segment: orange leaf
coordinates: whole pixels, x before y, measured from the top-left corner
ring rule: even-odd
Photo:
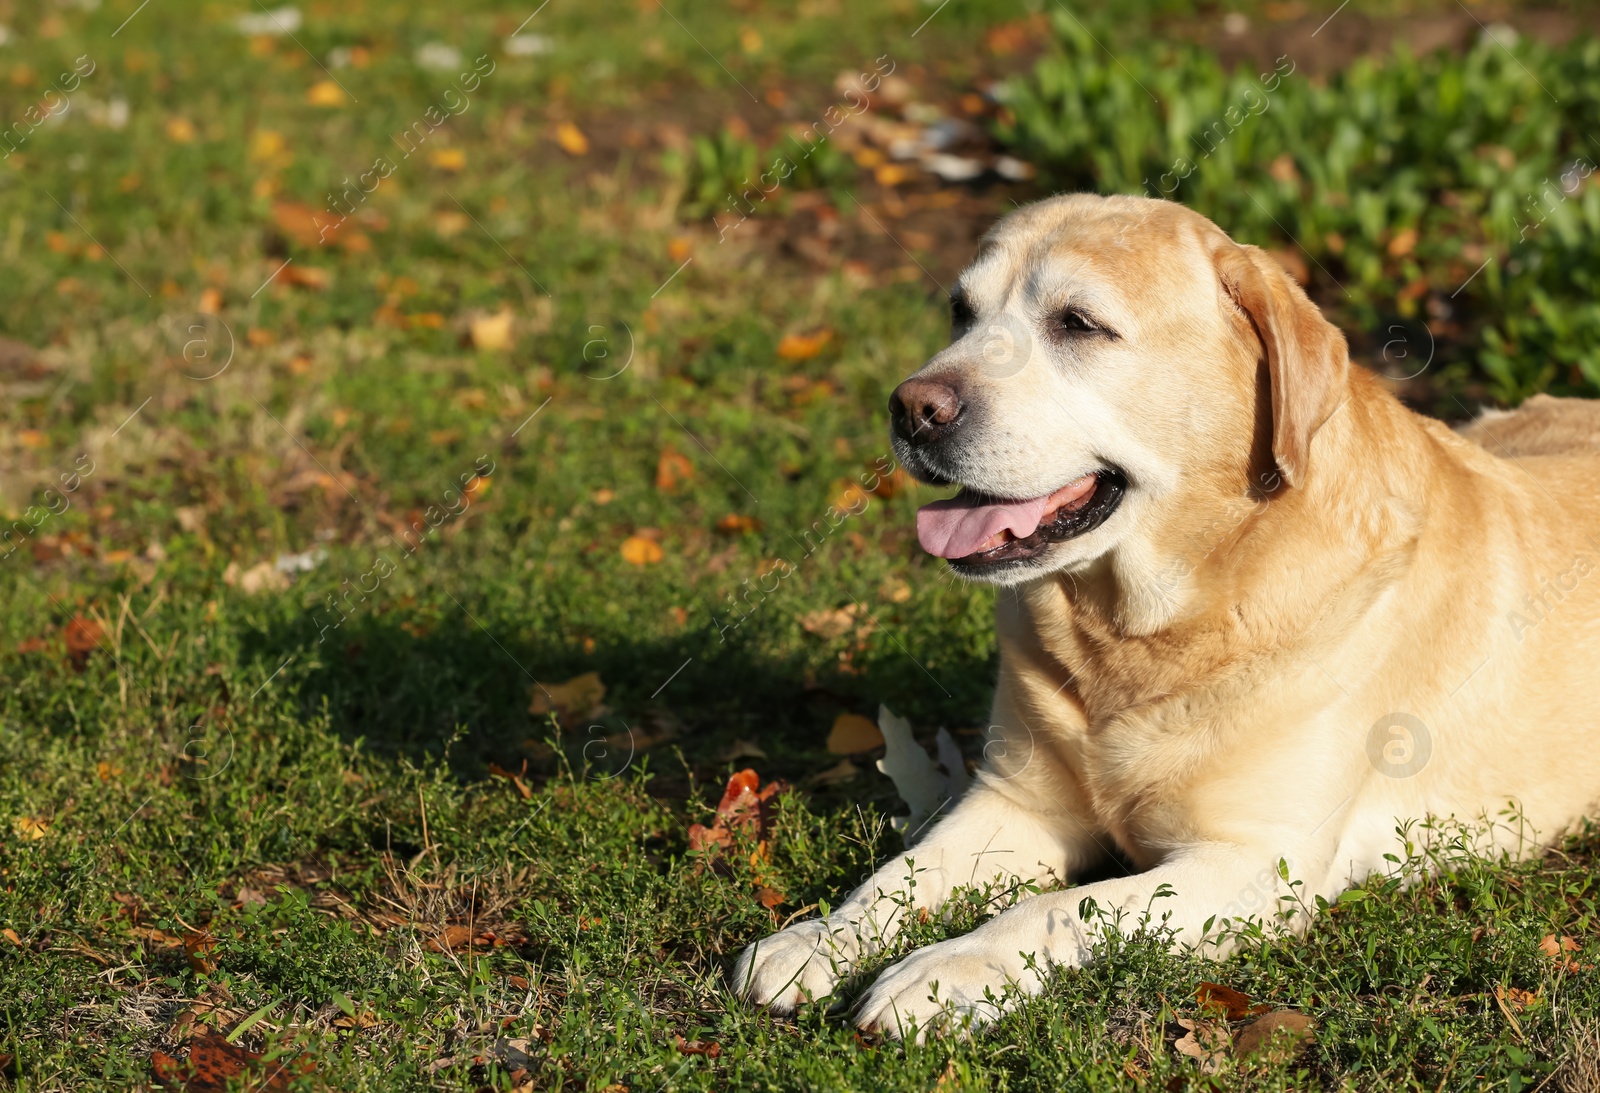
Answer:
[[[224,1038],[208,1031],[199,1033],[191,1040],[188,1058],[182,1060],[158,1051],[152,1054],[151,1065],[159,1083],[193,1093],[221,1093],[229,1087],[250,1089],[255,1093],[284,1093],[295,1079],[315,1069],[314,1061],[304,1057],[275,1060],[270,1070],[262,1055],[228,1043]]]
[[[179,117],[172,117],[165,123],[166,136],[175,143],[192,143],[196,138],[197,132],[192,122],[185,118]]]
[[[43,839],[48,836],[50,825],[48,820],[42,817],[19,816],[14,819],[13,824],[14,830],[19,837],[25,840],[34,841]]]
[[[687,1041],[680,1035],[675,1035],[677,1048],[682,1055],[699,1055],[711,1058],[716,1058],[720,1056],[722,1050],[719,1043],[708,1041]]]
[[[337,107],[344,104],[346,97],[345,93],[336,82],[329,80],[323,80],[313,85],[307,91],[306,100],[309,104],[322,107]]]
[[[1273,1008],[1269,1005],[1254,1004],[1247,995],[1222,985],[1209,982],[1201,982],[1196,989],[1196,997],[1202,1010],[1222,1016],[1231,1021],[1268,1012]]]
[[[655,485],[658,490],[670,491],[694,476],[694,466],[686,457],[669,447],[663,450],[658,460],[655,478]]]
[[[757,890],[756,897],[762,906],[770,910],[775,908],[786,902],[786,895],[770,887],[763,886]]]
[[[873,721],[859,714],[846,712],[839,714],[834,722],[826,743],[827,751],[837,755],[851,755],[866,752],[884,745],[885,741],[880,729]]]
[[[659,543],[641,536],[630,536],[621,544],[621,554],[624,560],[633,565],[642,567],[658,563],[664,559],[664,552]]]
[[[183,944],[189,962],[193,970],[200,973],[208,973],[216,970],[217,962],[211,955],[217,947],[217,939],[206,930],[185,933]]]
[[[761,522],[752,517],[742,514],[730,514],[718,520],[716,527],[719,532],[730,535],[736,535],[756,531],[762,526]]]
[[[452,172],[458,172],[464,169],[466,165],[466,154],[464,150],[455,148],[436,148],[429,152],[429,161],[431,165],[440,169]]]
[[[822,330],[806,335],[792,333],[784,336],[780,341],[777,348],[778,355],[784,360],[797,361],[809,359],[816,356],[832,341],[833,333],[831,329],[823,328]]]
[[[576,157],[585,155],[589,150],[589,141],[582,131],[571,122],[562,122],[556,126],[555,135],[555,140],[562,149],[570,155]]]

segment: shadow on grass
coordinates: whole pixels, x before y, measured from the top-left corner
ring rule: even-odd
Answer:
[[[264,624],[241,634],[241,654],[272,663],[296,653],[295,685],[302,716],[317,717],[326,708],[333,729],[348,740],[361,739],[373,753],[419,762],[445,759],[458,779],[475,780],[487,776],[491,763],[538,781],[559,769],[552,742],[574,767],[605,777],[636,766],[648,755],[654,791],[671,797],[687,792],[690,771],[697,780],[719,781],[730,767],[752,764],[733,749],[739,740],[756,745],[766,756],[755,763],[764,775],[799,782],[838,761],[823,745],[836,715],[850,710],[875,718],[880,701],[911,717],[917,727],[981,725],[992,690],[993,666],[972,655],[947,660],[936,683],[913,658],[888,641],[857,673],[809,672],[804,655],[774,656],[755,641],[718,642],[715,632],[690,632],[669,640],[603,644],[580,654],[565,635],[553,641],[478,626],[463,613],[421,631],[384,616],[354,619],[324,642],[300,620]],[[598,707],[557,720],[531,710],[533,696],[590,671],[596,673],[607,688]]]

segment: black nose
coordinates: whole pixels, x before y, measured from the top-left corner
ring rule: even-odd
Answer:
[[[932,443],[946,436],[959,424],[966,407],[954,378],[913,378],[900,384],[892,394],[889,403],[893,430],[904,441],[914,446]]]

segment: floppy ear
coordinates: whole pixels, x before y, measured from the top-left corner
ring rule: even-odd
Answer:
[[[1268,365],[1272,415],[1272,448],[1276,464],[1285,481],[1294,488],[1305,483],[1312,437],[1344,401],[1348,394],[1349,358],[1346,340],[1272,257],[1255,246],[1225,245],[1216,258],[1218,271],[1225,289],[1251,321],[1264,348]]]

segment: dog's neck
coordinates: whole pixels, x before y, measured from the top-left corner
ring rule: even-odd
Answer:
[[[1266,492],[1246,488],[1255,475],[1245,466],[1238,471],[1234,493],[1221,486],[1211,496],[1195,498],[1196,524],[1162,540],[1134,535],[1083,571],[1052,575],[1001,599],[1001,637],[1055,665],[1089,713],[1122,709],[1224,677],[1237,665],[1259,662],[1289,641],[1309,643],[1352,623],[1407,566],[1431,499],[1416,495],[1424,462],[1450,458],[1436,428],[1403,407],[1372,376],[1357,369],[1351,380],[1349,398],[1317,433],[1311,471],[1303,485]]]

